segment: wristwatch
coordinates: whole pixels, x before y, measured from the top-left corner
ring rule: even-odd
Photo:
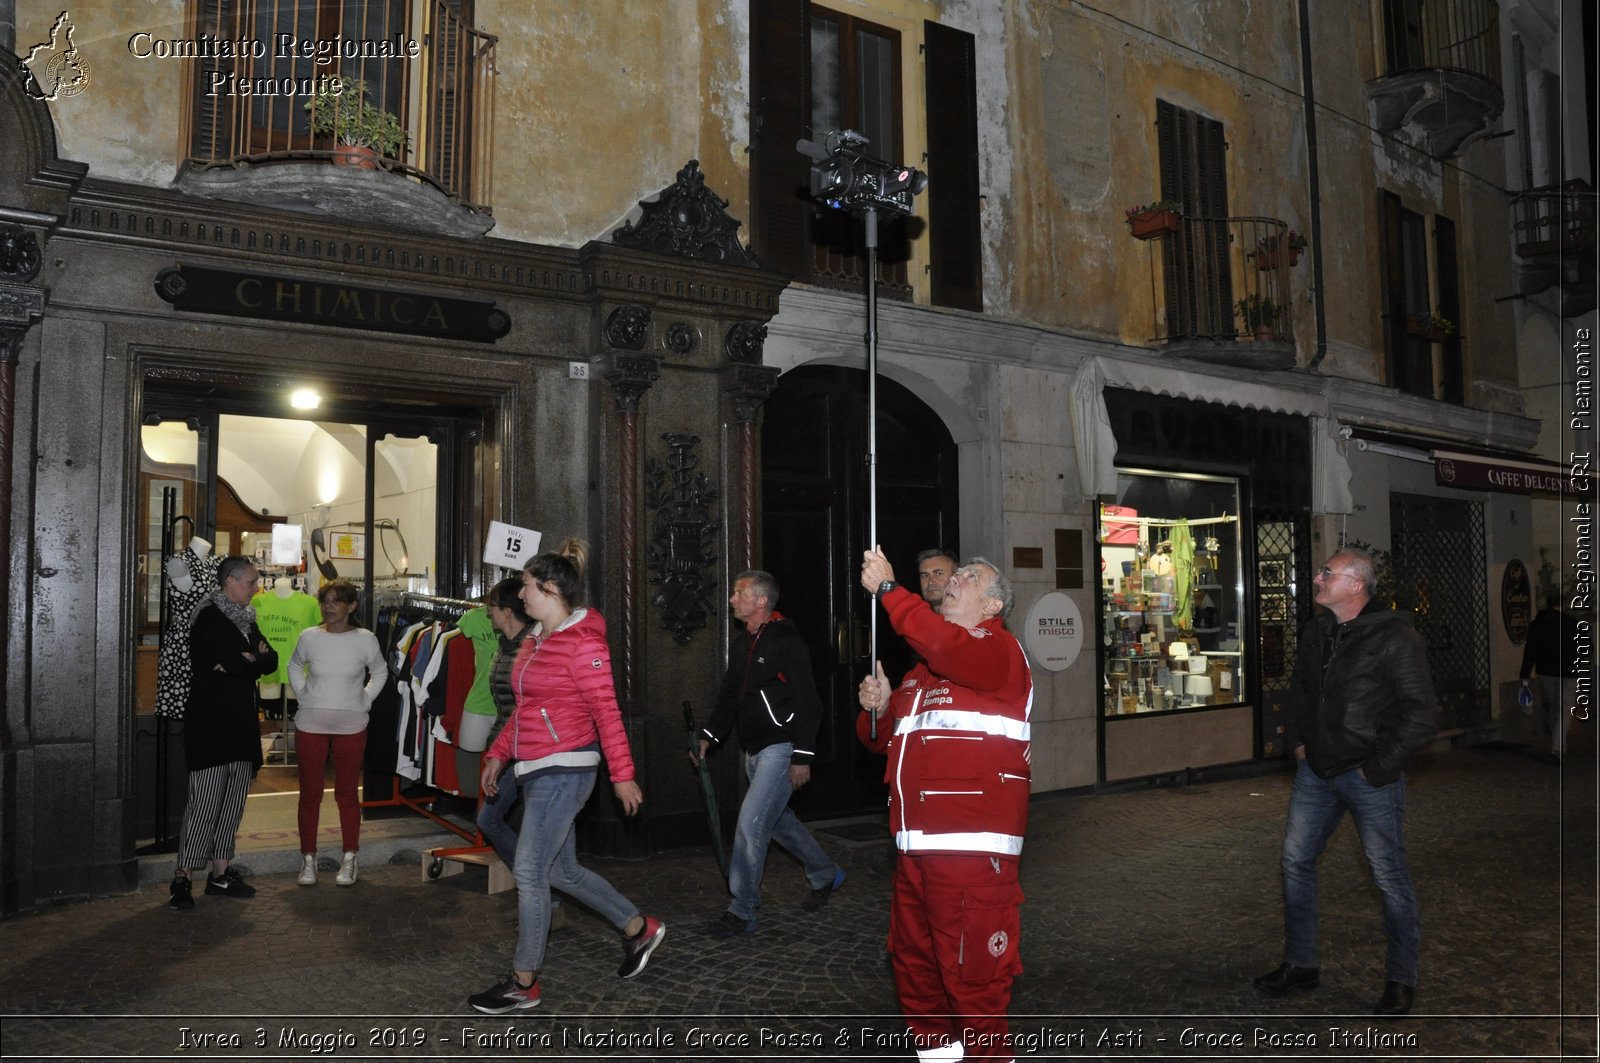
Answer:
[[[879,585],[876,593],[878,597],[882,597],[900,585],[892,580],[884,580]]]

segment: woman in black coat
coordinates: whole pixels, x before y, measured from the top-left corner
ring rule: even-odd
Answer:
[[[199,605],[188,620],[192,679],[184,725],[184,744],[188,772],[188,798],[181,827],[178,860],[167,906],[181,911],[193,908],[191,871],[211,865],[204,890],[207,895],[250,897],[256,891],[229,865],[251,780],[262,762],[256,698],[256,680],[277,670],[278,657],[256,624],[250,600],[256,588],[258,571],[249,558],[235,556],[224,559],[218,571],[220,590]]]

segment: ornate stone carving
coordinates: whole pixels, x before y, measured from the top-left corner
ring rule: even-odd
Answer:
[[[704,175],[698,171],[698,160],[690,160],[678,174],[675,183],[662,191],[654,201],[639,201],[643,212],[638,226],[628,223],[613,233],[613,241],[619,245],[684,257],[759,268],[758,259],[738,242],[737,232],[741,223],[726,213],[727,202],[706,187]]]
[[[680,357],[685,356],[692,352],[696,344],[696,335],[694,330],[689,324],[679,321],[670,325],[666,331],[664,339],[666,348],[673,354]]]
[[[709,573],[717,558],[712,550],[719,526],[710,516],[718,494],[706,475],[695,471],[700,461],[693,451],[700,437],[684,433],[666,433],[661,437],[670,448],[664,462],[651,458],[645,472],[646,505],[655,510],[648,555],[650,582],[658,588],[650,600],[660,613],[661,624],[679,646],[688,646],[695,632],[706,627],[713,611],[709,595],[715,588],[715,580]]]
[[[767,335],[767,326],[753,321],[746,320],[737,322],[729,328],[724,341],[724,350],[730,360],[736,362],[755,365],[761,364],[764,341]]]
[[[733,366],[728,372],[725,388],[732,402],[736,421],[741,424],[753,423],[757,418],[760,408],[776,387],[778,374],[776,370],[766,367]]]
[[[647,307],[636,304],[625,304],[616,308],[608,315],[604,328],[605,340],[612,347],[624,350],[641,350],[645,345],[652,313]]]
[[[644,394],[660,375],[660,357],[640,354],[640,356],[613,356],[610,367],[601,374],[615,393],[618,411],[624,413],[635,413]]]
[[[31,281],[38,273],[43,262],[37,237],[30,231],[17,227],[0,228],[0,273],[20,282]]]
[[[23,337],[34,322],[42,318],[45,307],[45,290],[37,287],[0,282],[0,361],[11,362],[17,357]]]

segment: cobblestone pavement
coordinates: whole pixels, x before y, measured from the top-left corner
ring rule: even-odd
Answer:
[[[851,878],[822,913],[799,911],[806,889],[796,864],[772,855],[758,933],[719,941],[700,929],[723,909],[725,894],[710,854],[681,851],[644,862],[592,863],[670,932],[641,977],[617,979],[621,948],[613,930],[576,906],[549,944],[541,1008],[506,1017],[481,1017],[464,1000],[507,969],[517,916],[513,893],[487,896],[482,869],[426,883],[413,861],[365,869],[355,889],[299,888],[292,874],[258,874],[250,901],[197,896],[194,912],[165,911],[165,888],[57,907],[0,923],[0,1054],[7,1058],[215,1058],[427,1056],[446,1058],[781,1059],[908,1058],[883,948],[892,855],[881,825],[818,826]],[[1512,748],[1443,751],[1413,766],[1408,799],[1408,845],[1425,918],[1421,983],[1413,1016],[1380,1022],[1369,1015],[1384,979],[1380,909],[1352,828],[1342,826],[1323,861],[1323,987],[1283,1001],[1259,996],[1249,980],[1280,960],[1281,912],[1277,859],[1290,775],[1275,773],[1035,800],[1022,872],[1024,974],[1016,983],[1011,1020],[1018,1059],[1170,1057],[1247,1059],[1424,1056],[1436,1059],[1596,1058],[1595,759],[1575,756],[1559,770]]]

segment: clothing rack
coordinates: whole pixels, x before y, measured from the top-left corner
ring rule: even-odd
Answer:
[[[456,620],[470,610],[481,606],[482,602],[405,591],[400,593],[386,592],[375,596],[373,601],[374,619],[385,610],[414,611],[430,614],[437,619]],[[363,800],[359,806],[363,808],[398,807],[408,809],[470,843],[470,848],[485,847],[485,840],[475,826],[470,831],[432,811],[436,796],[408,795],[403,792],[400,776],[396,772],[392,778],[392,791],[388,798]],[[390,647],[384,647],[386,659]]]

